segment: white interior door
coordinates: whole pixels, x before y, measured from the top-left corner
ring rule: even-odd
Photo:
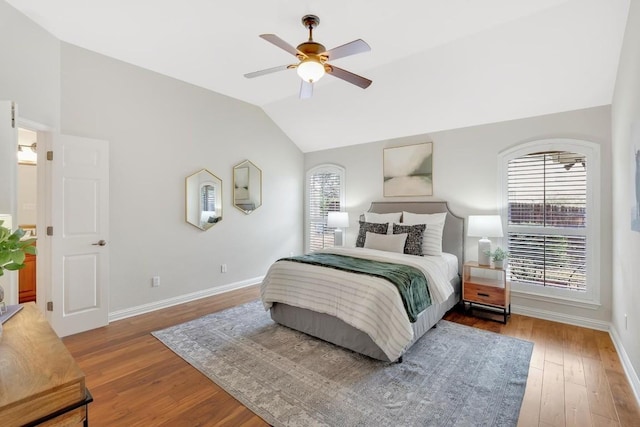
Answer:
[[[109,255],[109,171],[108,142],[73,136],[55,135],[52,142],[53,153],[51,183],[51,214],[53,230],[51,239],[52,269],[51,300],[52,304],[51,323],[58,335],[64,336],[108,325]]]
[[[17,154],[18,138],[17,127],[15,118],[17,114],[15,110],[16,108],[13,102],[9,101],[0,101],[0,215],[3,215],[3,219],[7,220],[4,225],[15,227],[17,182],[16,176],[17,172]],[[5,300],[6,304],[17,304],[18,300],[17,279],[17,273],[13,272],[6,272],[0,279],[0,285],[5,291]],[[9,219],[13,219],[13,224],[9,224]]]

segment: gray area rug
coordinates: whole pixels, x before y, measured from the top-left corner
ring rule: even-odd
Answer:
[[[524,393],[533,343],[441,320],[405,354],[403,363],[387,363],[374,360],[276,324],[272,321],[260,302],[256,301],[153,333],[155,337],[266,421],[276,426],[516,426]]]

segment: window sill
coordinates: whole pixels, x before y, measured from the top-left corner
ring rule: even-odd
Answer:
[[[565,305],[584,309],[597,310],[602,306],[600,302],[595,300],[571,298],[563,296],[545,294],[522,289],[520,286],[512,286],[512,296],[524,299],[539,301],[549,303]]]

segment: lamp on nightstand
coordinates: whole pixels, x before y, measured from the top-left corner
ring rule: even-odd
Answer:
[[[471,237],[481,237],[478,243],[478,265],[490,265],[490,260],[491,242],[488,237],[503,237],[501,218],[499,215],[470,215],[468,222],[468,231],[467,235]]]
[[[335,227],[334,236],[334,246],[343,246],[343,232],[342,228],[349,227],[349,218],[347,212],[328,212],[327,227]]]

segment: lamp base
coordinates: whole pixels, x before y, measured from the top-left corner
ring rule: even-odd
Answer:
[[[334,231],[334,246],[343,246],[343,233],[341,229],[340,228],[336,228]]]
[[[478,264],[481,265],[486,266],[490,265],[490,260],[491,242],[488,238],[484,237],[478,241]]]

